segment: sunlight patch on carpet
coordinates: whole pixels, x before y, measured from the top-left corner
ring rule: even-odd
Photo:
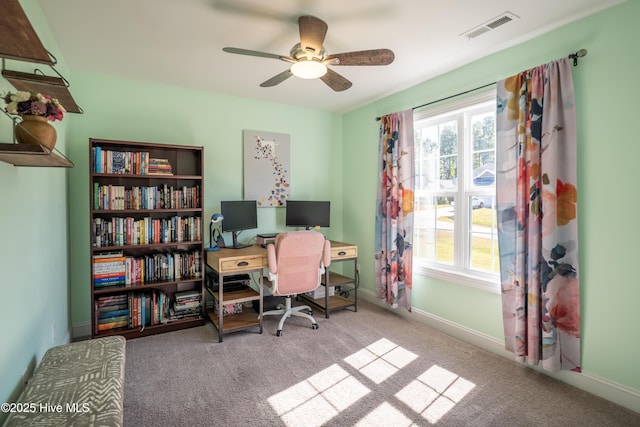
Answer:
[[[300,382],[268,398],[268,401],[287,427],[318,427],[322,426],[369,394],[375,391],[375,387],[385,387],[385,381],[418,358],[417,355],[383,338],[345,358],[345,368],[336,363]],[[475,387],[473,383],[437,365],[433,365],[395,394],[399,406],[394,406],[394,402],[384,401],[358,422],[357,426],[415,426],[413,418],[424,419],[434,425]],[[374,391],[364,385],[369,382],[373,383]],[[352,373],[345,369],[351,369]]]
[[[270,397],[268,401],[287,426],[321,426],[371,391],[338,365],[334,364],[303,381],[281,392]]]
[[[357,370],[376,384],[380,384],[404,367],[412,361],[417,358],[417,355],[399,346],[388,340],[383,338],[348,357],[343,360]]]
[[[470,392],[475,386],[475,384],[441,367],[434,365],[396,394],[396,398],[404,403],[417,413],[419,413],[432,424],[436,423]]]

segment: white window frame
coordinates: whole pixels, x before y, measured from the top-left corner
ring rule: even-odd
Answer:
[[[464,124],[459,124],[458,135],[464,135],[464,138],[458,138],[458,186],[455,192],[456,212],[465,212],[464,215],[454,215],[454,242],[455,248],[469,247],[470,227],[468,197],[482,195],[487,197],[487,193],[477,187],[472,188],[472,177],[469,177],[472,166],[471,130]],[[467,250],[455,250],[453,265],[439,263],[414,256],[414,273],[420,274],[449,282],[478,288],[494,293],[500,293],[500,278],[498,273],[483,272],[468,268],[471,252]],[[420,122],[434,121],[443,116],[452,115],[466,109],[476,106],[480,109],[485,109],[488,103],[492,103],[495,109],[496,90],[495,89],[463,99],[436,107],[414,112],[414,130]],[[491,195],[494,197],[493,209],[496,209],[495,202],[495,184]],[[416,230],[418,224],[414,223]]]

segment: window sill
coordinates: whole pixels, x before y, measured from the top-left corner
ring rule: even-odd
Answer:
[[[480,273],[476,274],[467,274],[457,271],[453,271],[419,264],[414,266],[414,273],[419,274],[453,283],[471,287],[497,294],[501,294],[499,278],[494,276]]]

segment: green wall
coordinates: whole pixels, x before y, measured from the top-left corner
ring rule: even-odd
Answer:
[[[76,335],[89,332],[90,316],[89,266],[90,258],[89,225],[88,138],[101,138],[205,146],[205,219],[218,210],[220,200],[242,198],[242,129],[250,129],[291,134],[291,197],[332,200],[332,224],[327,237],[359,244],[362,290],[374,292],[373,241],[376,186],[378,123],[373,118],[385,113],[402,110],[485,84],[586,47],[589,53],[574,70],[579,123],[579,212],[583,334],[582,347],[584,371],[597,379],[618,385],[636,396],[640,393],[640,373],[635,362],[640,346],[638,336],[640,288],[633,266],[637,233],[634,222],[640,203],[631,190],[635,160],[640,157],[640,145],[635,141],[634,129],[639,91],[634,79],[640,60],[633,56],[640,31],[634,20],[640,15],[640,2],[628,2],[477,62],[344,115],[79,72],[65,69],[63,60],[35,1],[22,4],[44,43],[61,61],[60,69],[71,82],[72,95],[85,112],[81,115],[68,114],[63,123],[55,123],[59,135],[57,147],[76,164],[73,169],[19,168],[0,162],[0,225],[3,237],[0,244],[0,295],[3,306],[0,316],[3,344],[0,354],[0,397],[4,402],[17,397],[24,368],[35,365],[48,347],[68,341],[72,326]],[[413,301],[416,310],[497,340],[502,339],[500,298],[497,294],[415,275]],[[284,210],[273,208],[259,209],[260,232],[284,230]],[[10,142],[10,121],[0,115],[0,141]],[[0,93],[13,88],[0,78]],[[13,69],[33,70],[18,64]],[[52,328],[55,324],[56,336],[52,341]]]
[[[70,233],[71,320],[73,325],[88,325],[90,321],[90,297],[89,276],[90,256],[88,138],[96,138],[204,146],[205,168],[204,206],[206,219],[219,210],[220,200],[243,199],[242,129],[258,130],[289,134],[291,139],[291,198],[332,200],[332,227],[324,231],[332,238],[340,238],[342,228],[342,200],[341,117],[336,114],[142,82],[137,82],[75,72],[72,77],[74,94],[85,113],[72,118],[69,125],[68,154],[76,166],[69,171]],[[259,208],[259,230],[243,232],[239,238],[243,240],[258,233],[284,230],[284,208]]]
[[[17,167],[0,161],[0,294],[0,335],[2,342],[0,353],[0,402],[6,402],[16,398],[21,390],[23,373],[26,369],[31,372],[46,350],[52,346],[69,342],[69,326],[70,298],[68,280],[68,264],[67,171],[62,168],[43,168]],[[44,45],[53,51],[57,49],[39,9],[32,4],[23,6],[31,21],[36,28]],[[12,121],[0,112],[0,143],[12,143]],[[56,147],[64,154],[67,122],[54,122],[58,137]],[[28,63],[6,60],[6,69],[30,72],[35,68]],[[0,95],[16,91],[9,83],[0,78]],[[68,71],[61,60],[57,69],[66,75]],[[0,425],[4,420],[6,414],[0,413]],[[0,100],[0,105],[3,110],[5,103]]]
[[[640,200],[635,193],[635,177],[640,150],[635,124],[639,116],[638,101],[640,90],[636,77],[640,64],[636,42],[640,37],[637,19],[640,15],[640,2],[626,2],[619,6],[566,26],[514,48],[508,49],[349,113],[344,116],[344,182],[345,206],[344,231],[345,239],[359,243],[362,287],[374,292],[375,278],[373,271],[375,198],[378,125],[374,118],[379,115],[410,108],[495,81],[584,48],[588,50],[588,54],[573,71],[578,115],[579,143],[579,198],[580,268],[582,315],[582,351],[584,372],[635,390],[636,396],[640,387],[640,370],[637,366],[637,356],[640,352],[638,328],[640,324],[640,282],[635,266],[639,233],[636,223],[640,206]],[[425,277],[414,275],[413,305],[419,310],[497,339],[503,340],[500,295]]]

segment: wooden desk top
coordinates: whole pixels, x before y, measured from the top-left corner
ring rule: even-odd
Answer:
[[[206,254],[206,261],[209,266],[217,272],[222,274],[229,273],[246,272],[263,268],[268,266],[267,250],[259,245],[254,245],[240,249],[222,248],[218,251],[208,251]]]
[[[222,248],[218,251],[206,251],[206,261],[209,266],[219,273],[224,274],[232,274],[257,270],[268,267],[267,250],[259,245],[253,245],[246,248],[238,249],[226,248]],[[331,257],[332,261],[337,261],[341,259],[348,259],[357,257],[357,245],[334,241],[331,241]]]

